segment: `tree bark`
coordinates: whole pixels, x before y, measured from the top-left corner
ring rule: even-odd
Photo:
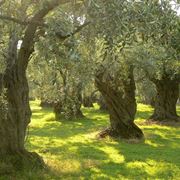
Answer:
[[[5,82],[4,86],[7,90],[7,95],[6,93],[8,104],[7,120],[2,122],[0,134],[1,138],[0,149],[1,154],[8,153],[12,153],[20,151],[24,151],[24,144],[25,130],[30,119],[31,114],[29,106],[27,105],[28,97],[27,82],[25,76],[25,72],[24,72],[17,68],[17,63],[16,65],[17,57],[17,46],[18,40],[14,34],[13,34],[10,40],[8,54],[7,62],[8,62],[7,68],[4,77],[4,82]]]
[[[9,159],[15,167],[20,164],[22,168],[25,164],[24,163],[28,162],[28,165],[34,164],[42,166],[44,163],[38,155],[34,153],[30,153],[26,151],[24,146],[27,126],[30,122],[31,114],[29,103],[29,89],[27,80],[26,75],[26,71],[33,49],[35,41],[36,31],[38,27],[38,24],[31,23],[26,27],[22,41],[21,49],[17,52],[18,37],[16,36],[16,32],[12,33],[10,37],[8,53],[6,70],[3,76],[3,85],[7,90],[6,94],[7,100],[7,115],[6,119],[0,119],[0,140],[0,161],[6,161]],[[62,2],[58,0],[53,1],[48,3],[34,15],[31,19],[32,22],[43,22],[43,19],[48,13],[51,10]],[[8,158],[13,155],[13,158]]]
[[[179,82],[176,80],[172,80],[169,78],[164,78],[161,80],[153,80],[153,81],[156,86],[156,90],[157,92],[155,100],[154,108],[154,112],[152,116],[150,118],[151,120],[160,121],[180,121],[180,119],[176,111],[176,104],[178,100],[179,96]]]
[[[20,71],[16,68],[18,67],[12,67],[14,68],[9,71],[8,71],[5,77],[6,79],[5,78],[6,83],[5,88],[7,88],[8,111],[8,115],[6,123],[6,130],[4,136],[3,135],[4,148],[1,148],[3,151],[11,153],[20,151],[24,151],[24,140],[26,132],[27,125],[29,124],[31,115],[31,111],[29,105],[29,98],[28,94],[29,92],[28,87],[27,80],[25,76],[25,72],[18,72]],[[8,137],[8,142],[7,140]]]
[[[115,78],[108,76],[104,76],[104,73],[99,73],[96,77],[96,85],[106,102],[110,116],[110,127],[111,128],[107,129],[107,133],[111,136],[116,137],[120,137],[126,139],[139,139],[143,138],[143,134],[139,127],[134,123],[134,120],[136,112],[135,88],[134,76],[133,75],[133,70],[131,69],[129,73],[129,77],[127,78],[131,81],[127,81],[129,80],[124,81],[119,78]],[[122,87],[118,86],[122,83]],[[106,77],[105,79],[103,78]]]
[[[86,107],[94,107],[93,104],[92,97],[90,96],[85,96],[84,94],[83,101],[83,106]]]
[[[100,96],[98,102],[99,107],[100,105],[99,109],[102,111],[108,111],[108,108],[104,99],[102,96]]]
[[[18,39],[15,34],[12,34],[10,38],[9,45],[7,61],[7,67],[5,72],[3,76],[3,86],[6,90],[6,97],[7,105],[6,112],[6,116],[1,116],[0,121],[1,126],[0,127],[0,135],[1,139],[0,144],[0,160],[8,164],[9,162],[15,168],[21,169],[26,166],[31,167],[35,164],[39,167],[43,167],[44,165],[43,161],[37,154],[33,153],[27,152],[24,146],[26,131],[28,125],[30,121],[31,116],[31,112],[29,104],[29,91],[28,84],[26,76],[26,69],[20,68],[19,64],[20,60],[17,56],[17,47]]]

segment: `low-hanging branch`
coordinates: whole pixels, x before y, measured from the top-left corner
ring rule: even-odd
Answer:
[[[76,27],[74,31],[67,34],[63,34],[62,32],[56,32],[56,36],[62,41],[69,37],[70,37],[80,32],[80,31],[91,23],[89,20],[88,22],[86,22],[83,24],[77,27]]]
[[[43,22],[34,21],[30,20],[24,21],[20,20],[20,19],[5,15],[0,15],[0,19],[7,21],[9,21],[22,25],[26,26],[30,24],[48,28],[49,26]],[[88,22],[86,22],[83,24],[77,27],[76,27],[75,31],[72,32],[67,34],[64,34],[60,32],[56,32],[56,36],[61,40],[65,40],[65,39],[74,35],[79,32],[85,27],[90,24],[89,20]]]
[[[47,25],[43,23],[39,22],[35,21],[37,22],[33,21],[29,21],[31,20],[25,21],[23,21],[17,18],[11,17],[12,16],[2,15],[1,13],[0,18],[1,19],[7,21],[9,21],[22,25],[26,26],[30,24],[35,24],[35,25],[47,27]]]

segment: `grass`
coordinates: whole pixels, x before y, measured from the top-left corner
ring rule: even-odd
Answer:
[[[44,180],[58,179],[56,180],[63,179],[67,180],[70,179],[83,179],[87,180],[92,179],[106,180],[129,179],[137,180],[146,179],[175,179],[180,180],[180,127],[174,127],[151,124],[152,125],[143,125],[143,123],[152,113],[152,108],[143,104],[139,104],[137,113],[136,122],[144,132],[146,141],[138,144],[127,143],[120,140],[114,140],[110,139],[100,140],[96,138],[98,132],[109,124],[108,118],[109,118],[107,114],[99,111],[97,106],[94,108],[83,108],[83,111],[86,118],[73,121],[68,121],[62,120],[59,122],[55,121],[54,115],[51,109],[46,108],[40,109],[38,101],[35,101],[30,103],[33,111],[32,121],[29,127],[29,134],[26,142],[26,146],[29,151],[34,151],[41,155],[49,168],[47,171],[41,171],[36,169],[18,173],[14,177],[14,179]],[[180,108],[177,109],[180,113]]]

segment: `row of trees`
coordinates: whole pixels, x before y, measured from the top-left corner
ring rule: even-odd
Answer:
[[[143,139],[143,133],[139,127],[134,123],[135,114],[137,109],[135,95],[135,80],[134,76],[150,81],[156,88],[157,93],[154,104],[154,113],[151,118],[154,120],[172,120],[179,121],[176,111],[176,104],[179,94],[180,73],[179,54],[180,47],[179,44],[179,17],[170,5],[171,1],[132,1],[122,0],[118,1],[114,0],[107,1],[91,0],[81,2],[63,0],[39,1],[24,0],[12,2],[4,1],[0,1],[1,37],[0,44],[3,48],[1,54],[1,61],[0,88],[1,98],[0,102],[6,111],[5,116],[0,118],[0,135],[1,139],[0,146],[0,154],[2,158],[13,154],[23,159],[34,160],[41,162],[37,155],[29,153],[25,150],[24,143],[27,127],[30,122],[31,114],[29,103],[29,90],[26,72],[29,64],[28,74],[31,87],[37,84],[41,89],[39,94],[42,100],[50,100],[55,103],[55,110],[56,114],[62,113],[68,118],[82,116],[80,109],[81,94],[84,92],[93,93],[83,90],[92,87],[93,79],[97,88],[101,93],[106,103],[110,116],[110,127],[105,131],[109,135],[128,139],[131,138]],[[41,73],[42,68],[47,75]]]

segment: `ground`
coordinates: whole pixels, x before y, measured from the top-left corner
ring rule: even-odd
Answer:
[[[38,100],[31,103],[33,114],[26,141],[26,146],[29,151],[35,151],[43,157],[49,168],[44,171],[37,170],[36,167],[32,170],[17,173],[12,179],[34,180],[69,179],[87,179],[85,180],[93,179],[106,180],[127,179],[139,180],[142,179],[180,179],[180,127],[152,124],[148,125],[143,122],[152,114],[152,107],[138,103],[138,111],[135,123],[136,122],[144,132],[146,140],[143,142],[137,143],[136,141],[126,142],[119,140],[114,140],[107,138],[102,140],[97,138],[98,132],[105,127],[107,127],[109,122],[107,113],[98,111],[98,105],[93,108],[83,108],[83,111],[86,118],[70,121],[61,120],[60,122],[55,121],[54,115],[51,109],[46,108],[40,109]],[[180,108],[177,109],[180,113]]]

